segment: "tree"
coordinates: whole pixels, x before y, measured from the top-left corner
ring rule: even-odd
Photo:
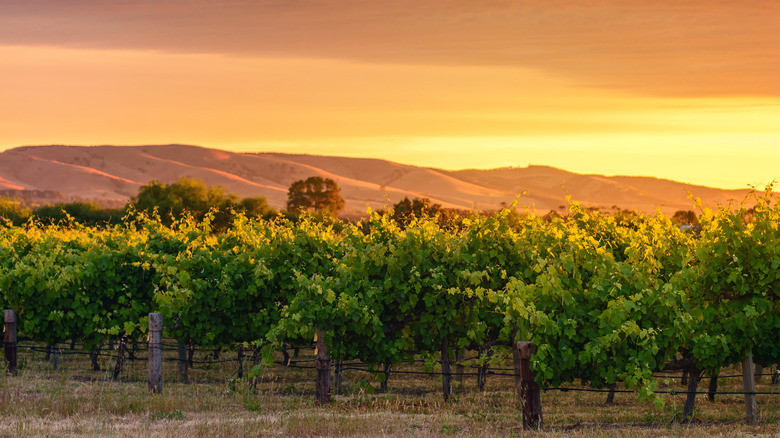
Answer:
[[[120,222],[124,212],[120,209],[105,209],[91,202],[83,202],[76,201],[72,202],[41,206],[34,210],[34,215],[39,219],[45,222],[56,223],[66,221],[68,216],[78,223],[89,226],[106,225]]]
[[[413,219],[434,218],[440,227],[447,229],[452,229],[459,228],[464,217],[468,215],[469,212],[450,208],[445,208],[440,204],[432,202],[430,198],[423,198],[415,197],[412,201],[407,196],[394,205],[390,211],[380,210],[377,212],[381,215],[391,214],[389,215],[403,230],[411,223]]]
[[[404,199],[393,205],[393,212],[392,217],[397,223],[403,227],[409,224],[413,218],[434,217],[438,215],[442,210],[441,204],[434,203],[428,198],[415,198],[411,201],[408,197],[404,197]]]
[[[394,210],[397,216],[402,217],[412,215],[419,218],[426,216],[434,216],[441,212],[442,206],[437,203],[432,203],[429,198],[414,198],[411,202],[407,196],[401,201],[394,205]]]
[[[19,225],[26,220],[29,215],[29,210],[25,209],[21,209],[18,201],[0,197],[0,226],[7,221],[11,224],[15,225]]]
[[[174,183],[169,185],[156,181],[152,181],[148,184],[140,187],[138,194],[131,200],[138,211],[151,211],[156,207],[165,221],[180,217],[184,212],[188,212],[197,218],[201,218],[213,207],[219,209],[226,200],[235,201],[238,197],[234,195],[227,195],[225,189],[220,186],[207,186],[203,181],[182,177]]]
[[[331,179],[316,176],[294,182],[289,188],[288,193],[287,209],[293,213],[299,213],[306,210],[313,210],[317,212],[329,212],[335,215],[344,208],[345,202],[340,193],[340,189],[335,181]]]
[[[265,197],[247,197],[238,202],[234,207],[236,211],[241,213],[250,218],[263,218],[268,219],[276,215],[276,211],[268,203]]]
[[[203,181],[184,177],[171,184],[165,184],[158,181],[152,181],[148,184],[140,187],[138,194],[132,198],[132,202],[137,210],[151,212],[156,208],[162,217],[163,222],[169,224],[174,220],[187,213],[201,221],[211,209],[217,209],[211,224],[216,231],[224,231],[231,223],[233,219],[233,211],[243,213],[249,217],[256,217],[269,218],[276,214],[263,197],[251,197],[240,200],[237,195],[227,193],[224,187],[218,186],[207,186]]]
[[[699,221],[697,216],[694,211],[690,210],[679,210],[674,213],[672,219],[673,223],[678,226],[685,225],[698,225]]]

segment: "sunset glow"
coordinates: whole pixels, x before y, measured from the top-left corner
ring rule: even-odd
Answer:
[[[645,175],[726,188],[765,184],[780,177],[780,33],[780,8],[771,2],[700,2],[684,8],[671,1],[609,1],[590,8],[579,2],[492,2],[481,8],[467,1],[433,2],[423,7],[413,2],[378,3],[343,1],[294,6],[273,2],[169,2],[135,1],[112,7],[108,1],[3,1],[0,17],[0,150],[23,145],[64,144],[88,145],[185,143],[239,151],[270,151],[383,158],[404,163],[452,169],[547,165],[582,173]]]

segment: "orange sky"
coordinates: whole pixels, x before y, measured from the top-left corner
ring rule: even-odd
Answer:
[[[448,168],[550,165],[578,172],[647,175],[728,188],[765,184],[780,177],[780,4],[768,1],[700,1],[696,2],[621,0],[583,2],[570,0],[494,1],[439,0],[429,1],[215,1],[3,0],[0,4],[0,149],[33,144],[140,144],[185,143],[243,151],[274,151],[376,157],[407,163]]]

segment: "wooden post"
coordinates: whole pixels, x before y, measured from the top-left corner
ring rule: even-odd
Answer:
[[[5,330],[4,339],[4,356],[7,363],[7,375],[16,375],[17,371],[17,324],[16,315],[14,310],[4,310],[4,326]]]
[[[178,358],[177,367],[180,375],[184,383],[190,383],[188,377],[188,367],[187,346],[183,344],[178,344],[177,346]]]
[[[530,359],[537,351],[537,346],[530,342],[525,341],[521,341],[516,344],[520,361],[521,388],[520,399],[523,409],[523,428],[535,429],[540,430],[542,427],[542,413],[540,395],[540,389],[534,380],[535,374],[530,367]]]
[[[754,424],[757,422],[757,402],[755,392],[755,379],[753,367],[752,353],[751,351],[742,363],[743,375],[743,386],[745,394],[745,405],[746,413],[745,418],[747,423]]]
[[[149,313],[148,344],[148,388],[154,393],[161,394],[163,387],[161,337],[163,322],[161,313]]]
[[[451,380],[452,376],[451,372],[448,348],[448,341],[446,337],[443,337],[441,345],[442,386],[443,396],[446,403],[449,399],[451,394]]]
[[[315,384],[315,402],[318,404],[324,404],[330,402],[330,360],[327,354],[327,346],[324,342],[324,335],[325,331],[318,329],[316,332],[315,367],[316,371]]]

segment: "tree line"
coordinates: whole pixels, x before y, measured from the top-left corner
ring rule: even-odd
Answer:
[[[265,196],[241,197],[230,193],[222,186],[208,186],[201,180],[182,177],[170,184],[154,180],[140,187],[138,193],[122,208],[104,208],[92,202],[75,201],[44,205],[33,208],[24,208],[18,200],[0,197],[0,219],[9,224],[18,226],[30,220],[56,224],[70,221],[89,226],[102,226],[121,223],[123,218],[132,211],[158,215],[162,223],[168,225],[187,216],[201,222],[211,211],[211,226],[216,230],[225,230],[238,213],[250,218],[271,219],[281,213],[269,205]],[[280,212],[286,216],[293,217],[307,210],[336,216],[345,206],[339,187],[331,178],[312,177],[292,184],[288,192],[287,209]]]
[[[149,215],[159,215],[161,222],[168,225],[187,216],[201,222],[210,212],[211,228],[218,232],[226,231],[238,212],[249,218],[271,219],[280,215],[293,221],[305,211],[320,221],[334,222],[345,206],[340,187],[333,179],[314,176],[293,183],[289,188],[286,208],[279,211],[270,206],[264,196],[242,197],[230,193],[222,186],[208,186],[201,180],[182,177],[173,183],[167,184],[154,180],[140,187],[138,193],[122,208],[104,208],[92,202],[76,201],[44,205],[33,208],[25,208],[16,200],[0,196],[0,225],[6,224],[18,226],[31,220],[54,224],[72,222],[88,226],[102,226],[121,223],[124,217],[133,212],[142,212]],[[378,213],[389,216],[402,227],[419,218],[435,218],[441,227],[462,227],[462,220],[474,212],[444,207],[426,198],[405,198]],[[672,221],[677,225],[698,226],[698,216],[691,210],[681,210],[672,215]],[[641,219],[641,214],[613,207],[613,214],[618,221],[629,223]],[[550,211],[545,218],[549,220],[562,215],[555,211]],[[514,222],[518,221],[521,214],[513,211]],[[486,216],[496,212],[480,212]],[[503,203],[502,209],[509,207]]]

